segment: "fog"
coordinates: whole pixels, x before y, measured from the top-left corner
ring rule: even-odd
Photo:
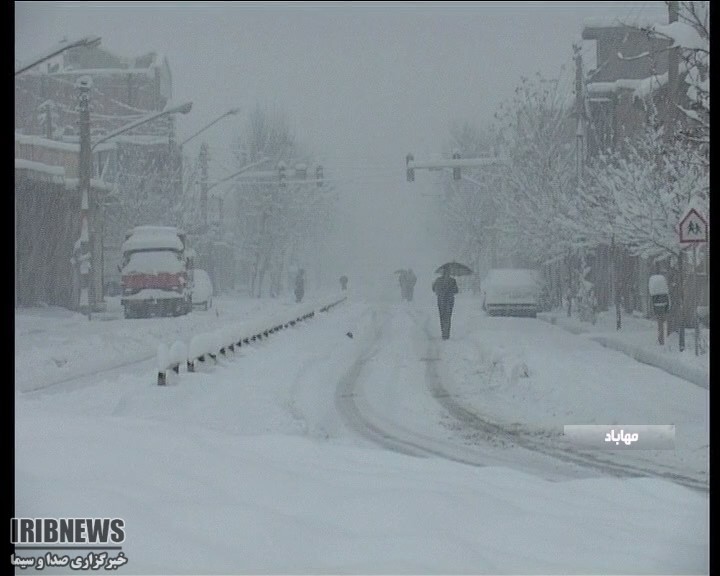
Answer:
[[[211,145],[213,179],[225,176],[231,163],[229,145],[242,128],[247,112],[258,105],[283,112],[299,140],[325,168],[325,177],[333,182],[338,195],[332,231],[327,239],[324,274],[334,278],[343,273],[372,285],[399,266],[429,271],[440,259],[455,257],[445,243],[434,195],[440,194],[437,172],[419,171],[413,184],[405,181],[405,155],[412,152],[417,160],[448,154],[449,129],[453,122],[469,122],[480,127],[491,121],[497,107],[511,96],[522,75],[560,76],[570,95],[573,89],[572,42],[579,42],[584,18],[613,15],[625,20],[639,15],[667,13],[663,2],[444,2],[440,3],[194,2],[15,2],[15,58],[23,62],[61,39],[93,34],[101,36],[103,47],[119,55],[130,56],[156,51],[167,56],[172,72],[174,102],[193,101],[192,113],[178,119],[179,138],[185,138],[233,106],[241,108],[241,115],[222,122],[188,145],[185,153],[195,156],[203,139]],[[593,67],[593,47],[585,45],[586,66]]]

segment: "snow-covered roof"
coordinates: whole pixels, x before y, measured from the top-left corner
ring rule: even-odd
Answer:
[[[670,38],[674,45],[689,49],[709,50],[709,41],[702,38],[695,28],[685,22],[676,21],[668,24],[654,24],[651,30],[662,36]]]
[[[49,165],[40,162],[17,158],[15,158],[15,170],[27,170],[29,174],[33,174],[41,175],[42,179],[51,181],[58,184],[63,184],[67,190],[74,190],[79,187],[79,178],[69,178],[65,177],[65,167]],[[92,178],[90,182],[91,188],[108,191],[113,190],[113,185],[97,179]]]
[[[646,98],[659,88],[668,83],[668,72],[639,79],[620,79],[610,82],[591,82],[586,85],[588,95],[614,94],[623,90],[629,90],[634,91],[634,95],[641,98]],[[681,75],[687,73],[687,66],[685,62],[679,62],[679,72]]]
[[[647,78],[621,78],[612,82],[590,82],[587,86],[587,90],[588,94],[603,94],[620,92],[622,90],[637,90]],[[667,74],[665,76],[667,79]]]
[[[65,171],[64,167],[60,166],[53,166],[38,162],[23,159],[15,158],[15,169],[25,169],[43,173],[53,177],[59,177],[60,179],[64,179]]]

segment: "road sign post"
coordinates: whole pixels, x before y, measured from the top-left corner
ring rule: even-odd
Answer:
[[[698,207],[690,205],[681,217],[678,225],[679,241],[681,246],[679,263],[680,283],[680,322],[679,347],[682,352],[685,348],[684,335],[686,316],[683,299],[683,273],[682,269],[683,249],[688,246],[693,246],[693,292],[691,300],[695,333],[695,354],[699,356],[699,340],[700,336],[699,319],[697,311],[698,303],[697,258],[697,245],[708,242],[708,226],[706,217]]]

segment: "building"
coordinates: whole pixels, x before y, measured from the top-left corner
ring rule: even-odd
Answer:
[[[23,238],[22,249],[16,250],[16,292],[18,305],[30,305],[41,302],[75,308],[75,292],[67,290],[68,280],[61,281],[64,288],[50,291],[31,288],[30,275],[57,275],[61,269],[70,274],[64,266],[69,266],[75,243],[80,234],[79,205],[77,186],[80,144],[77,80],[85,75],[91,78],[90,106],[91,140],[96,140],[148,114],[163,110],[172,97],[172,77],[167,59],[153,52],[134,58],[120,57],[100,48],[73,48],[15,78],[16,219],[19,238]],[[97,202],[97,227],[103,240],[101,287],[118,280],[119,249],[126,230],[135,225],[172,223],[158,220],[158,215],[169,218],[167,207],[179,192],[182,163],[180,151],[176,145],[174,118],[170,115],[145,124],[93,148],[93,192]],[[29,261],[29,241],[39,254],[56,254],[61,263],[38,257]],[[43,215],[42,233],[38,234],[36,219]],[[26,236],[25,225],[35,227],[35,234]],[[45,271],[26,271],[45,266]],[[54,217],[65,224],[57,227]],[[67,212],[77,210],[75,217]]]
[[[596,49],[596,68],[587,72],[585,83],[585,95],[586,111],[591,129],[588,133],[588,155],[595,155],[599,150],[616,147],[623,138],[640,130],[647,121],[646,100],[651,94],[661,116],[665,112],[668,75],[668,40],[650,37],[642,29],[619,24],[613,21],[601,19],[586,20],[582,35],[584,41],[594,41]],[[652,23],[638,23],[639,26]]]
[[[618,149],[625,138],[641,131],[647,124],[652,113],[664,123],[675,104],[669,96],[669,39],[652,37],[642,29],[658,22],[635,22],[635,27],[604,19],[586,20],[582,35],[583,40],[595,42],[597,67],[586,74],[584,99],[587,124],[587,154],[591,157],[605,149]],[[677,286],[676,271],[669,261],[653,262],[631,255],[618,246],[615,256],[615,267],[617,291],[627,313],[640,313],[650,318],[653,314],[647,286],[649,275],[662,272],[669,278],[671,286]],[[594,255],[594,276],[600,308],[606,309],[612,303],[614,290],[610,283],[611,253],[609,246],[599,246]],[[698,278],[693,278],[693,269],[688,265],[684,281],[687,302],[696,298],[699,305],[708,306],[707,252],[703,250],[696,270]],[[679,105],[688,109],[692,107],[684,90],[678,90]],[[680,62],[678,76],[681,83],[685,72]],[[674,115],[681,127],[685,119],[683,115]],[[692,295],[689,287],[694,287],[696,293]]]

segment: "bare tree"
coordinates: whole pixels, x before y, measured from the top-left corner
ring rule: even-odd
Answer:
[[[284,116],[279,113],[272,114],[258,106],[250,115],[246,132],[235,143],[235,154],[239,165],[246,165],[266,157],[271,160],[267,163],[274,171],[281,161],[287,166],[287,183],[281,184],[275,174],[264,181],[238,181],[234,191],[235,204],[234,231],[237,251],[241,260],[249,263],[249,286],[251,294],[260,297],[266,289],[271,296],[277,296],[283,291],[283,282],[289,269],[304,267],[307,246],[312,242],[315,230],[326,225],[322,217],[324,204],[329,200],[330,186],[319,187],[313,182],[304,183],[295,169],[296,164],[311,165],[310,158],[296,138]]]

